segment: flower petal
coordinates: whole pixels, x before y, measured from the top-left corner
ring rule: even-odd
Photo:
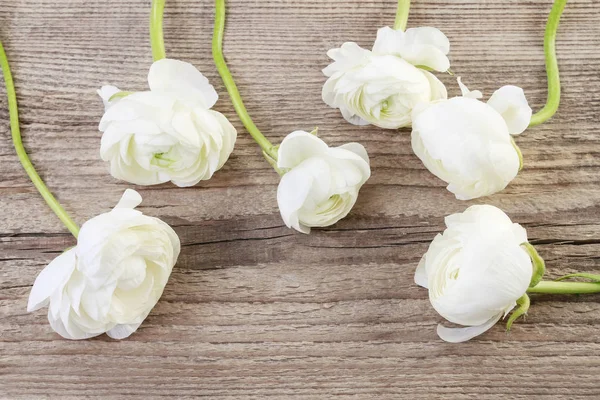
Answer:
[[[138,206],[142,202],[142,198],[140,194],[136,191],[132,189],[126,189],[122,197],[114,208],[128,208],[133,209]]]
[[[336,73],[346,71],[360,65],[363,65],[368,62],[371,52],[368,50],[362,48],[357,44],[353,42],[346,42],[339,48],[335,48],[328,51],[327,55],[335,61],[332,63],[322,71],[326,77],[330,77]]]
[[[315,156],[323,154],[328,150],[327,144],[322,140],[313,134],[303,131],[294,131],[285,137],[280,146],[278,152],[278,168],[292,168],[299,164],[306,159]]]
[[[298,214],[311,190],[313,180],[312,176],[296,169],[292,169],[282,177],[277,190],[277,200],[282,218],[287,226],[295,229],[303,233],[310,233],[310,228],[306,227],[299,222]]]
[[[62,286],[66,283],[76,266],[77,260],[75,247],[64,252],[57,257],[44,268],[37,277],[30,293],[27,309],[28,312],[34,311],[46,305],[51,295],[58,290],[62,290]]]
[[[482,334],[491,328],[499,321],[503,314],[500,313],[481,325],[461,328],[449,328],[440,324],[437,328],[437,334],[444,341],[452,343],[458,343],[467,341]]]
[[[415,272],[414,279],[415,283],[420,286],[427,289],[428,287],[428,279],[426,267],[426,255],[424,255],[421,259],[419,263]]]
[[[448,39],[439,29],[430,27],[422,27],[409,29],[404,32],[387,27],[378,29],[377,38],[373,47],[373,53],[377,55],[394,55],[402,58],[415,66],[423,66],[428,67],[441,72],[446,71],[450,68],[450,63],[447,56],[450,45]]]
[[[393,55],[400,56],[401,51],[405,38],[405,33],[400,30],[395,30],[389,27],[383,27],[377,30],[377,36],[372,49],[373,54],[380,55]]]
[[[447,99],[448,95],[447,94],[447,90],[445,86],[436,76],[431,73],[427,71],[423,70],[422,72],[428,80],[430,84],[431,89],[430,100],[431,102],[439,100]],[[416,108],[414,106],[413,110]]]
[[[368,164],[370,163],[368,154],[365,148],[362,144],[354,142],[353,142],[342,145],[338,147],[352,152],[359,156]]]
[[[450,45],[448,38],[439,29],[431,27],[408,28],[405,33],[404,44],[401,56],[408,61],[416,65],[425,66],[440,72],[448,71],[450,63],[446,55],[449,53]]]
[[[111,85],[106,85],[101,87],[101,89],[97,90],[98,95],[100,96],[103,102],[103,103],[106,110],[109,106],[109,100],[112,96],[120,91],[121,90],[116,87]]]
[[[467,86],[466,85],[462,83],[461,77],[457,77],[457,81],[459,86],[460,87],[462,96],[467,98],[478,99],[482,98],[483,96],[482,92],[478,90],[473,91],[469,90]]]
[[[211,108],[215,104],[218,99],[218,95],[214,88],[203,74],[190,63],[172,59],[163,59],[153,63],[148,74],[148,82],[151,91],[165,92],[173,94],[180,100],[191,106],[199,105],[207,109]]]
[[[516,135],[522,133],[529,125],[532,115],[532,110],[528,103],[522,88],[516,86],[508,85],[502,87],[494,92],[487,103],[501,114],[507,125],[511,135]]]
[[[106,334],[113,339],[121,340],[127,338],[137,330],[142,323],[136,324],[120,324],[107,331]]]

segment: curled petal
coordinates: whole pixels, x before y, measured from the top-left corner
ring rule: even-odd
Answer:
[[[499,321],[503,314],[500,313],[481,325],[459,328],[449,328],[440,324],[437,328],[437,334],[444,341],[452,343],[458,343],[467,341],[482,334],[491,328]]]
[[[460,87],[462,96],[468,98],[479,99],[483,97],[483,95],[481,91],[477,90],[473,91],[469,90],[467,86],[466,85],[462,83],[461,77],[457,77],[457,81],[459,86]]]
[[[106,85],[101,87],[101,89],[97,90],[98,95],[100,96],[106,109],[109,107],[109,99],[115,94],[120,92],[120,88],[119,90],[116,86]]]
[[[430,100],[431,102],[439,100],[447,99],[447,90],[445,86],[436,76],[431,73],[427,71],[422,71],[422,72],[428,80],[430,84],[431,89]]]
[[[277,190],[277,200],[282,218],[287,226],[307,234],[310,232],[310,228],[300,223],[298,213],[303,206],[310,192],[313,181],[313,177],[301,171],[293,169],[282,177]]]
[[[49,265],[45,267],[37,277],[30,293],[27,309],[28,312],[34,311],[48,304],[49,299],[57,290],[61,290],[70,277],[76,267],[77,261],[76,252],[74,248],[64,252],[53,260]]]
[[[522,133],[529,125],[532,117],[532,110],[528,103],[522,88],[516,86],[508,85],[502,87],[493,93],[487,103],[499,113],[501,114],[507,125],[510,134],[515,135]]]
[[[369,157],[367,152],[364,146],[359,143],[353,142],[342,145],[338,147],[344,149],[350,151],[354,153],[360,157],[368,164],[369,164]],[[369,174],[370,176],[370,172],[369,170]]]
[[[116,208],[127,208],[132,209],[137,207],[142,202],[142,198],[140,194],[136,191],[132,189],[126,189],[122,197],[115,207]]]

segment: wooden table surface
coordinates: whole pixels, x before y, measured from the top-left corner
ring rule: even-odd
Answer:
[[[528,130],[516,139],[525,157],[525,168],[505,191],[492,197],[470,202],[457,201],[411,152],[409,132],[351,126],[320,100],[328,49],[350,40],[370,47],[378,28],[393,23],[396,3],[392,0],[230,0],[224,50],[249,110],[266,135],[276,142],[293,130],[320,127],[320,136],[333,145],[360,140],[371,155],[373,173],[350,216],[334,226],[304,236],[284,227],[275,201],[278,177],[264,161],[235,114],[211,60],[213,2],[201,0],[168,0],[165,18],[167,55],[194,63],[212,82],[221,96],[215,108],[229,117],[240,132],[234,153],[225,167],[209,181],[185,190],[171,184],[136,188],[145,198],[140,210],[169,222],[182,239],[182,252],[162,298],[140,329],[127,340],[115,341],[103,336],[87,341],[65,341],[51,330],[44,311],[26,313],[27,297],[36,275],[52,259],[75,241],[39,197],[19,164],[10,140],[5,92],[0,88],[0,398],[175,398],[202,397],[210,399],[409,399],[600,398],[600,297],[534,296],[528,318],[517,323],[508,335],[501,324],[468,344],[447,344],[437,338],[434,327],[443,320],[431,309],[426,291],[413,285],[414,268],[435,234],[443,230],[443,216],[482,203],[497,205],[528,230],[529,236],[547,262],[549,277],[576,271],[600,272],[600,5],[593,0],[570,0],[557,38],[563,90],[560,112],[547,124]],[[147,32],[149,0],[0,0],[0,38],[5,43],[16,80],[25,143],[33,161],[56,195],[79,223],[112,208],[129,185],[111,178],[99,156],[100,134],[96,128],[103,111],[95,90],[108,82],[132,90],[143,90],[151,57]],[[534,111],[543,105],[547,91],[541,39],[552,0],[414,0],[408,26],[437,26],[450,37],[452,68],[471,89],[481,89],[486,97],[503,84],[523,86]],[[450,95],[459,95],[457,85],[446,75]]]

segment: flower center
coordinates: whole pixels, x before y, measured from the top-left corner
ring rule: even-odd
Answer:
[[[160,167],[167,167],[172,164],[175,160],[171,159],[168,157],[168,153],[162,152],[158,153],[154,153],[151,163]]]

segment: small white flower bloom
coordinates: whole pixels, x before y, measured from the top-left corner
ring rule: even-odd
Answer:
[[[48,305],[48,317],[51,327],[59,334],[68,339],[85,339],[105,333],[115,339],[123,339],[134,333],[158,301],[168,280],[180,251],[179,238],[170,226],[159,219],[147,216],[134,209],[143,200],[137,192],[127,189],[116,207],[109,212],[96,216],[82,225],[76,246],[64,252],[43,269],[35,281],[29,297],[28,311],[33,311]]]
[[[477,205],[468,208],[465,212],[448,216],[445,221],[447,229],[433,240],[418,266],[415,275],[415,283],[428,289],[431,304],[438,313],[450,322],[466,326],[465,328],[449,328],[438,325],[438,334],[443,340],[451,342],[462,342],[481,334],[492,327],[498,320],[510,312],[516,305],[518,299],[526,293],[532,279],[533,267],[529,254],[521,245],[528,241],[525,229],[518,224],[512,222],[508,216],[498,208],[487,205]]]
[[[335,223],[346,216],[355,204],[359,190],[370,176],[369,158],[364,147],[356,142],[332,148],[313,134],[302,131],[291,132],[279,146],[277,167],[285,172],[278,187],[277,198],[282,218],[287,226],[308,234],[311,227],[325,227]]]
[[[395,129],[411,125],[411,111],[418,103],[438,100],[447,98],[446,87],[433,75],[422,67],[444,72],[450,67],[447,55],[449,51],[449,41],[442,32],[434,28],[411,28],[404,32],[385,27],[379,30],[372,51],[364,49],[352,42],[345,43],[340,47],[329,51],[327,55],[335,61],[322,71],[329,78],[324,85],[322,93],[324,102],[334,108],[339,108],[345,119],[352,124],[361,125],[371,124],[384,128]]]
[[[192,64],[172,59],[162,59],[152,64],[148,76],[149,90],[120,96],[120,90],[113,86],[104,86],[98,92],[107,108],[98,128],[103,132],[101,143],[101,158],[110,163],[112,177],[140,185],[152,185],[170,181],[181,187],[192,186],[203,180],[207,180],[224,165],[233,150],[237,132],[230,122],[220,113],[210,109],[218,99],[217,93],[204,76]]]
[[[496,91],[487,103],[480,101],[481,92],[468,90],[459,80],[463,96],[417,106],[413,111],[412,149],[431,173],[448,183],[447,189],[456,195],[456,199],[467,200],[493,194],[504,189],[516,176],[521,166],[521,154],[510,136],[520,134],[528,127],[532,112],[521,88],[513,86],[505,86]]]

